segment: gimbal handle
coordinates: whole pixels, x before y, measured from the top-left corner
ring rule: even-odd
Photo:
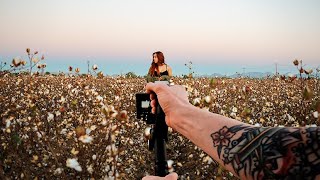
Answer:
[[[158,176],[163,177],[167,175],[168,173],[168,168],[166,154],[166,142],[168,139],[168,127],[166,124],[165,119],[165,115],[161,107],[158,102],[157,96],[155,95],[157,103],[157,105],[155,117],[155,123],[151,132],[151,137],[149,144],[149,150],[152,150],[154,147],[155,157],[155,175]]]

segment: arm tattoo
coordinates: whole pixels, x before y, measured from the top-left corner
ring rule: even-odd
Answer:
[[[276,128],[254,127],[242,125],[237,125],[229,128],[225,126],[218,131],[211,134],[213,145],[217,149],[218,155],[225,165],[231,165],[239,177],[241,170],[246,177],[251,177],[255,179],[313,179],[320,178],[320,127],[300,128]],[[240,137],[236,138],[233,138],[236,133],[240,133]]]

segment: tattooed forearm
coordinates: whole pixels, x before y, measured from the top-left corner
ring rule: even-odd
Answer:
[[[241,125],[237,125],[229,128],[225,126],[218,131],[211,134],[213,145],[217,150],[218,155],[225,165],[230,165],[239,176],[241,172],[247,177],[258,179],[311,179],[320,178],[320,128],[315,127],[311,128],[270,128],[254,127]],[[236,138],[233,137],[237,134]]]

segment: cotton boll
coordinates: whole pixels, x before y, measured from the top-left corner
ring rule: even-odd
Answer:
[[[144,137],[145,135],[146,139],[149,139],[151,134],[150,133],[151,128],[149,127],[147,127],[144,132]]]
[[[91,143],[93,139],[92,137],[87,135],[82,135],[84,136],[80,136],[79,139],[81,141],[84,143]]]
[[[236,113],[232,112],[230,113],[230,117],[235,118],[236,117]]]
[[[173,132],[173,129],[170,127],[168,127],[168,132],[171,133]]]
[[[172,166],[174,162],[173,160],[168,160],[167,162],[169,170],[171,167],[172,169]]]
[[[60,134],[64,134],[65,135],[67,131],[67,129],[62,129],[60,132]]]
[[[6,124],[6,128],[9,128],[11,124],[11,122],[10,118],[9,118],[5,120]]]
[[[106,126],[107,125],[107,121],[104,119],[101,123],[101,125]]]
[[[52,113],[48,113],[48,115],[47,119],[49,122],[54,119],[54,115]]]
[[[257,123],[253,126],[260,127],[262,126],[258,123]]]
[[[62,172],[63,171],[62,168],[58,168],[54,171],[54,175],[60,175]]]
[[[193,101],[193,105],[195,106],[199,106],[201,101],[201,99],[199,98],[195,98]]]
[[[99,102],[103,101],[103,96],[102,98],[99,94],[96,98],[97,101]]]
[[[97,128],[96,125],[92,125],[90,128],[91,131],[93,131]]]
[[[82,170],[82,169],[77,160],[78,159],[72,158],[73,159],[68,158],[66,162],[66,166],[74,169],[77,171],[81,172]]]
[[[133,145],[134,144],[133,140],[130,139],[129,142],[130,145]]]
[[[92,67],[93,70],[97,70],[98,68],[98,67],[95,63]]]
[[[61,114],[61,112],[60,111],[56,111],[55,114],[56,116],[60,116]]]
[[[210,103],[211,101],[211,97],[210,96],[206,96],[204,99],[206,103]]]
[[[168,166],[168,170],[170,173],[174,171],[174,169],[172,165],[173,165],[174,161],[172,160],[168,160],[167,162]]]
[[[62,95],[59,101],[59,102],[64,103],[65,101],[65,99]]]
[[[237,113],[237,109],[238,108],[234,107],[232,108],[232,112]]]
[[[87,171],[91,174],[92,174],[94,170],[93,169],[92,163],[91,165],[87,166]]]
[[[203,162],[209,164],[211,164],[213,161],[211,157],[210,156],[206,156],[203,158]]]
[[[77,155],[79,152],[80,151],[76,151],[75,148],[72,148],[71,152],[73,155]]]

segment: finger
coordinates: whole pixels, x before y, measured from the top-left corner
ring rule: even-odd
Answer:
[[[152,100],[150,103],[150,104],[152,108],[156,107],[157,103],[156,100]]]
[[[154,115],[156,112],[156,108],[157,102],[154,100],[153,99],[150,103],[151,108],[152,107],[151,111]]]
[[[156,108],[152,108],[151,113],[154,114],[156,113]]]
[[[156,95],[153,93],[150,94],[150,99],[153,100],[156,98]]]

